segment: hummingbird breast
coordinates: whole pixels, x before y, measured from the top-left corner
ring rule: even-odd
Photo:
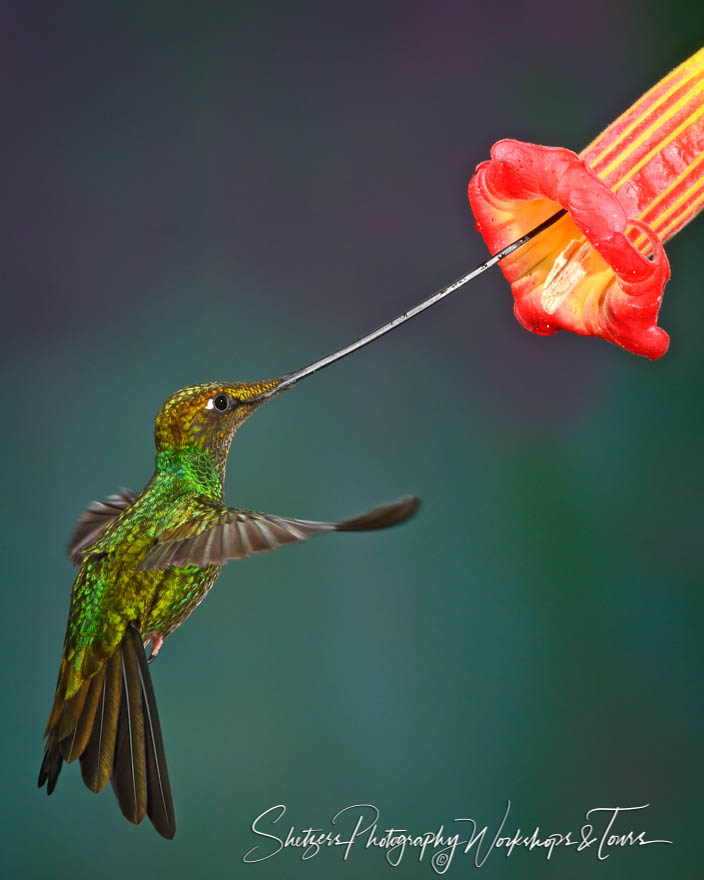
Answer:
[[[141,628],[145,639],[164,639],[188,617],[203,600],[213,585],[222,568],[222,565],[210,565],[205,568],[190,566],[169,569],[164,573]]]

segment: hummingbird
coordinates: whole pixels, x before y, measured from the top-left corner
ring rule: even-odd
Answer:
[[[159,411],[155,426],[156,468],[150,480],[138,495],[127,488],[89,506],[79,519],[68,546],[68,556],[79,568],[73,587],[57,687],[45,733],[47,741],[38,781],[51,795],[64,762],[79,760],[84,784],[97,793],[110,781],[125,818],[137,824],[147,815],[158,832],[169,840],[175,833],[174,807],[149,664],[159,653],[166,638],[192,613],[210,590],[225,563],[333,531],[348,532],[381,529],[400,523],[416,511],[419,501],[409,496],[341,522],[324,522],[278,516],[229,507],[224,502],[224,482],[229,449],[235,433],[252,413],[285,384],[282,379],[251,383],[213,382],[186,387],[169,397]]]
[[[155,428],[156,464],[152,477],[139,494],[125,488],[101,501],[93,501],[80,517],[68,545],[68,557],[79,568],[72,590],[66,631],[55,694],[45,732],[46,744],[37,784],[53,793],[63,764],[79,760],[84,785],[97,794],[110,782],[124,817],[137,825],[147,816],[159,834],[170,840],[175,835],[175,814],[158,713],[149,667],[168,637],[191,614],[209,592],[225,563],[331,531],[350,532],[388,528],[407,520],[419,508],[418,498],[407,496],[340,522],[324,522],[278,516],[230,507],[224,503],[224,482],[228,455],[234,435],[250,415],[268,399],[398,327],[472,280],[562,217],[563,209],[468,273],[350,345],[281,378],[251,383],[212,382],[186,387],[169,397],[158,412]]]

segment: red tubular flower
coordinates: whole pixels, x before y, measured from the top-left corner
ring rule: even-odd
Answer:
[[[480,164],[469,185],[469,198],[478,229],[494,253],[564,207],[568,214],[499,263],[515,297],[515,314],[524,327],[543,336],[564,328],[583,335],[600,336],[638,354],[655,359],[665,354],[670,338],[657,324],[658,312],[670,270],[662,244],[678,231],[704,207],[704,48],[659,82],[578,155],[567,149],[539,146],[512,140],[498,141],[491,150],[491,160]]]

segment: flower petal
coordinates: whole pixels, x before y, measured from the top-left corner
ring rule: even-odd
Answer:
[[[663,356],[670,339],[656,322],[665,284],[669,277],[669,264],[659,239],[644,222],[628,216],[624,206],[577,154],[562,148],[546,147],[504,139],[493,146],[490,160],[479,165],[469,185],[469,198],[478,229],[493,253],[516,239],[563,207],[569,213],[545,232],[502,261],[500,265],[514,292],[516,317],[526,328],[542,335],[566,328],[581,335],[598,335],[633,352],[652,358]],[[626,232],[636,228],[652,246],[652,261],[643,256],[629,240]]]

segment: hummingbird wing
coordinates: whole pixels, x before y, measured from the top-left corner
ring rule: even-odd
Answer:
[[[86,510],[80,516],[67,547],[69,559],[76,565],[80,565],[82,560],[82,552],[96,540],[123,510],[127,508],[135,499],[138,495],[132,489],[122,487],[117,493],[109,495],[104,501],[92,501]]]
[[[302,520],[230,508],[204,498],[201,502],[201,510],[186,522],[162,533],[156,543],[141,560],[137,569],[146,570],[160,569],[190,565],[204,567],[246,557],[252,553],[266,552],[287,544],[296,543],[317,534],[332,531],[361,531],[385,528],[404,521],[416,511],[420,502],[416,497],[406,496],[388,504],[378,507],[362,515],[337,523]]]

